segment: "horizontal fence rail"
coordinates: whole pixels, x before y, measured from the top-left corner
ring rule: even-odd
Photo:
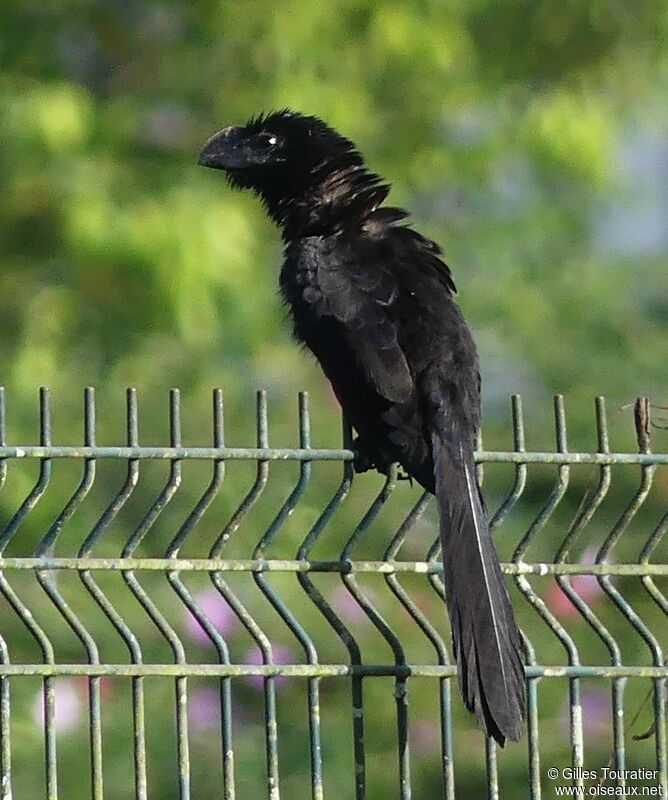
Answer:
[[[164,447],[140,445],[137,392],[127,391],[124,444],[98,446],[95,392],[85,391],[82,445],[54,445],[49,391],[42,389],[39,400],[39,444],[8,444],[4,390],[0,396],[0,798],[119,797],[151,798],[342,797],[357,798],[552,797],[562,783],[584,793],[668,794],[666,731],[667,562],[664,537],[668,524],[668,452],[653,453],[651,409],[643,397],[634,406],[635,453],[611,451],[604,399],[595,399],[596,452],[569,452],[563,398],[554,398],[555,451],[527,451],[521,399],[511,398],[513,450],[476,452],[476,462],[498,500],[490,516],[524,636],[528,703],[527,735],[501,752],[481,735],[461,708],[445,608],[437,524],[428,494],[410,486],[394,466],[385,478],[354,478],[354,453],[346,424],[340,448],[312,448],[308,397],[299,394],[297,447],[270,448],[267,395],[256,395],[254,447],[226,446],[222,391],[213,392],[211,446],[183,446],[179,390],[169,396],[169,441]],[[65,727],[66,698],[79,708],[79,722]],[[38,710],[25,717],[38,678]],[[563,720],[551,710],[565,692]],[[392,747],[392,765],[376,756]],[[602,699],[604,722],[592,727]]]

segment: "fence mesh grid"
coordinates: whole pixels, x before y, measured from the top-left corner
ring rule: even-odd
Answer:
[[[299,395],[297,448],[270,448],[266,395],[257,393],[255,447],[226,447],[222,392],[214,391],[211,446],[183,445],[179,391],[170,392],[168,446],[140,446],[137,392],[127,393],[126,442],[118,446],[97,446],[95,396],[91,388],[84,395],[84,445],[53,444],[49,392],[39,394],[39,445],[8,445],[4,393],[0,397],[0,482],[9,514],[0,531],[0,767],[2,800],[36,797],[236,798],[257,797],[445,797],[514,796],[551,797],[558,782],[579,787],[668,795],[665,704],[668,559],[661,548],[668,521],[666,499],[668,454],[651,452],[648,402],[639,398],[634,407],[637,452],[610,452],[604,399],[595,400],[597,447],[591,452],[569,452],[563,398],[555,397],[556,447],[550,453],[526,450],[520,397],[512,397],[512,451],[479,451],[476,457],[487,487],[494,467],[505,466],[491,520],[511,583],[525,645],[529,725],[525,738],[502,751],[481,735],[461,708],[443,600],[439,543],[429,496],[410,488],[393,469],[370,501],[367,478],[353,479],[353,454],[346,424],[340,449],[312,447],[307,395]],[[590,479],[574,507],[559,517],[574,470],[586,468]],[[590,727],[598,709],[586,692],[593,679],[606,707],[602,733]],[[617,470],[631,488],[617,505],[605,506]],[[565,697],[563,720],[554,724],[553,699],[545,685],[559,685]],[[587,773],[586,738],[597,736],[595,783]],[[67,723],[68,690],[79,715],[79,727]],[[319,468],[330,494],[310,494]],[[582,550],[596,522],[600,535],[594,549]],[[547,545],[540,536],[551,525],[554,531]],[[240,635],[249,646],[240,654]],[[557,766],[558,780],[546,775]]]

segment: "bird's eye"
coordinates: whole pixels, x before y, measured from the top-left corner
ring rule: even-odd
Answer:
[[[278,141],[278,139],[274,134],[270,133],[260,133],[256,138],[256,142],[259,147],[267,149],[276,145]]]

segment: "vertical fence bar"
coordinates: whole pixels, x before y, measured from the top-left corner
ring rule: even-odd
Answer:
[[[78,557],[82,559],[90,557],[94,546],[125,505],[136,487],[139,475],[138,459],[128,459],[126,479],[121,487],[115,494],[96,523],[79,548]],[[136,800],[146,800],[147,793],[145,757],[141,755],[145,750],[143,685],[142,678],[132,677],[133,756],[133,765]],[[79,576],[88,593],[101,610],[124,641],[133,664],[141,664],[143,660],[140,646],[133,632],[93,578],[90,569],[81,569]],[[130,446],[136,446],[138,441],[137,406],[136,393],[135,389],[127,389],[126,394],[126,443]]]
[[[45,738],[45,768],[46,788],[48,800],[57,800],[58,793],[56,748],[55,707],[55,679],[51,676],[43,678],[43,711]],[[49,390],[45,387],[41,387],[39,395],[39,435],[40,445],[48,447],[51,443],[51,427]],[[44,459],[41,464],[40,475],[35,490],[19,512],[24,511],[26,516],[42,496],[50,479],[51,469],[50,460]],[[50,651],[48,660],[53,661],[53,652]],[[17,520],[17,527],[21,520]]]
[[[313,800],[324,800],[320,707],[320,678],[310,676],[307,681],[309,725],[309,738],[311,769],[311,788]],[[300,448],[311,448],[311,438],[310,417],[307,392],[300,392],[299,399]],[[291,625],[294,632],[298,637],[304,649],[309,664],[318,664],[318,655],[316,649],[312,641],[301,626],[295,627]],[[303,462],[308,464],[308,478],[310,478],[311,462]]]
[[[230,677],[220,677],[221,724],[221,738],[223,781],[223,800],[235,800],[235,783],[233,737],[232,716],[232,682]],[[213,437],[214,447],[221,448],[225,446],[223,393],[218,388],[213,395],[213,412],[214,424]],[[215,461],[214,481],[222,482],[225,472],[225,461]],[[228,663],[230,659],[226,643],[221,657]]]
[[[91,791],[93,800],[102,800],[103,796],[102,733],[101,728],[101,676],[92,676],[88,678],[89,688],[90,745],[91,757]],[[84,442],[87,447],[95,447],[96,431],[95,396],[93,387],[88,387],[85,391],[85,403]],[[98,656],[96,647],[94,656]],[[93,459],[90,463],[94,466],[95,463]]]
[[[316,800],[322,800],[323,795],[320,720],[319,685],[320,679],[316,677],[307,677],[307,701],[309,724],[309,738],[312,797]],[[267,528],[264,534],[256,546],[253,555],[253,559],[264,560],[267,549],[292,513],[310,481],[311,475],[311,463],[307,460],[301,460],[298,482]],[[318,655],[312,640],[290,609],[269,584],[261,571],[253,572],[253,577],[257,585],[303,648],[308,663],[314,665],[318,663]],[[300,391],[298,399],[299,429],[299,448],[310,450],[310,420],[307,394]]]
[[[231,677],[223,675],[220,679],[221,724],[221,745],[223,780],[223,800],[234,800],[234,755],[232,743]],[[210,482],[200,499],[179,529],[166,551],[166,557],[177,562],[179,550],[218,494],[225,477],[225,460],[216,458],[213,467],[213,474]],[[167,574],[168,580],[185,606],[207,634],[216,648],[220,664],[230,664],[229,647],[185,585],[180,576],[178,570],[170,570]],[[224,447],[224,419],[223,396],[221,389],[214,389],[213,394],[213,446],[217,449]]]
[[[490,737],[485,737],[485,756],[487,775],[487,796],[488,800],[499,800],[499,784],[498,773],[497,750],[496,742]]]
[[[46,784],[48,800],[58,800],[56,725],[56,711],[55,707],[56,697],[56,685],[54,676],[48,676],[43,679],[43,698],[45,737],[45,752]],[[51,445],[51,424],[50,393],[46,387],[40,387],[40,445],[45,446]],[[48,467],[50,478],[50,461]]]
[[[213,560],[222,558],[223,548],[240,526],[247,515],[263,493],[268,479],[268,461],[261,458],[257,460],[256,476],[252,486],[238,506],[210,549],[209,556]],[[265,633],[248,610],[231,589],[222,576],[222,572],[214,569],[209,576],[213,584],[230,607],[238,619],[253,639],[262,655],[263,663],[271,662],[271,644]],[[261,448],[267,440],[267,409],[266,392],[261,390],[256,393],[256,445]],[[273,759],[269,731],[265,724],[265,746],[267,754],[267,785],[271,800],[279,790],[278,785],[277,758]],[[266,680],[264,684],[265,701],[268,690]],[[276,771],[272,773],[272,764],[276,764]],[[266,720],[266,701],[265,703],[265,722]]]
[[[455,795],[454,760],[454,740],[452,726],[452,698],[451,677],[439,678],[439,702],[441,753],[441,759],[443,767],[443,773],[444,795],[447,800],[453,800]],[[446,603],[445,588],[443,582],[436,573],[430,572],[428,579],[432,589],[444,604]],[[441,561],[441,538],[438,534],[427,553],[427,562],[431,565]],[[443,654],[443,663],[449,665],[450,661],[446,648]]]
[[[412,790],[410,774],[410,746],[408,736],[408,671],[402,670],[396,672],[394,694],[397,717],[397,730],[399,781],[399,797],[403,800],[410,800]],[[346,588],[391,649],[397,667],[405,667],[407,663],[404,650],[399,638],[376,607],[360,589],[354,574],[344,569],[341,576]],[[344,564],[351,562],[354,549],[389,499],[396,486],[397,478],[397,464],[388,470],[384,485],[379,493],[352,533],[342,552],[340,561]]]
[[[438,665],[449,665],[447,650],[443,639],[400,582],[396,574],[389,573],[386,577],[386,582],[403,607],[434,648]],[[439,703],[441,730],[441,752],[443,779],[443,797],[448,800],[454,796],[454,783],[449,699],[449,678],[439,678]],[[418,501],[401,524],[385,552],[383,558],[385,562],[393,563],[411,528],[424,512],[430,500],[430,494],[425,491]],[[427,557],[428,561],[433,560],[428,552]],[[439,557],[436,551],[434,558]],[[440,536],[436,541],[440,543]]]
[[[11,800],[12,796],[11,767],[11,749],[10,726],[11,713],[10,696],[10,681],[6,675],[0,673],[0,800]],[[0,446],[5,446],[7,442],[6,437],[6,419],[5,388],[0,386]],[[5,639],[0,635],[0,666],[10,663],[9,651]],[[0,459],[0,489],[4,487],[7,474],[7,464],[6,459]]]
[[[167,482],[127,541],[121,552],[122,559],[131,559],[139,546],[174,496],[181,483],[181,458],[171,458]],[[178,780],[180,800],[190,800],[190,782],[187,722],[187,678],[185,674],[177,674],[175,679]],[[181,640],[136,577],[133,568],[121,570],[122,576],[131,592],[170,647],[176,664],[185,664],[185,653]],[[170,447],[175,448],[180,447],[180,392],[174,388],[170,392],[169,409]]]
[[[540,745],[539,716],[538,712],[539,702],[538,685],[540,678],[528,678],[527,683],[527,736],[530,791],[532,800],[541,800]],[[505,519],[525,491],[527,479],[527,462],[517,462],[515,469],[515,476],[512,488],[490,522],[490,527],[492,531]],[[511,398],[511,413],[513,440],[513,453],[526,453],[523,408],[521,395],[515,393]],[[537,664],[536,654],[532,643],[523,632],[522,639],[526,656],[526,664],[532,666]],[[519,559],[516,552],[511,559],[516,565]]]
[[[137,800],[148,800],[146,751],[145,704],[144,678],[140,676],[133,676],[132,681],[132,696],[134,739],[134,761],[135,789]],[[127,442],[130,447],[137,447],[139,443],[139,434],[137,392],[135,388],[130,388],[127,392],[126,404],[127,422]],[[131,459],[128,465],[128,485],[133,488],[139,477],[139,460]],[[131,652],[135,663],[141,663],[142,659],[141,652],[133,636],[130,640]]]
[[[570,731],[572,750],[572,763],[574,770],[582,770],[584,766],[584,751],[581,688],[580,678],[570,678],[569,683],[570,705]],[[554,401],[557,447],[559,454],[568,452],[567,439],[566,419],[563,396],[557,395]],[[571,637],[562,629],[563,640],[569,655],[569,663],[574,664],[580,664],[579,655],[576,647]],[[561,466],[559,470],[560,474],[560,480],[564,486],[564,492],[567,485],[570,473],[568,466]],[[576,777],[574,783],[579,789],[585,785],[580,777]]]
[[[341,480],[334,494],[302,542],[296,554],[297,560],[308,561],[311,550],[338,508],[347,497],[352,481],[353,470],[351,462],[344,460]],[[299,572],[297,576],[300,585],[347,649],[352,663],[358,663],[361,659],[359,647],[354,637],[322,595],[306,572]],[[356,768],[354,781],[357,800],[365,795],[365,775]],[[342,438],[345,447],[350,439],[349,425],[342,418]],[[310,446],[310,435],[308,441]]]
[[[309,725],[309,738],[311,781],[311,791],[313,800],[323,800],[322,757],[319,690],[320,677],[307,677],[307,702]],[[265,558],[266,550],[291,514],[306,488],[311,476],[311,462],[303,459],[300,463],[300,472],[297,484],[268,527],[253,553],[253,559]],[[253,576],[258,586],[301,645],[309,664],[314,665],[318,664],[318,655],[312,640],[287,606],[267,582],[264,574],[256,572]],[[299,430],[299,448],[310,449],[310,419],[308,401],[308,395],[301,391],[298,398]]]
[[[666,713],[665,702],[657,704],[657,697],[664,697],[668,702],[668,684],[665,678],[658,678],[655,683],[654,698],[655,717],[653,726],[656,732],[656,757],[659,774],[659,783],[663,797],[668,796],[668,767],[666,753],[666,739],[665,735],[666,719]],[[668,529],[668,510],[649,537],[640,554],[639,560],[641,564],[649,564],[650,557]],[[664,593],[660,591],[651,576],[647,575],[642,577],[643,585],[664,615],[668,617],[668,600]]]
[[[512,558],[514,563],[522,562],[530,543],[547,522],[565,495],[569,483],[570,469],[568,463],[560,463],[558,468],[556,481],[549,496],[516,548]],[[579,677],[570,677],[569,684],[571,762],[574,771],[573,783],[577,791],[584,791],[582,773],[584,755],[583,750],[582,720]],[[567,654],[569,664],[577,667],[580,663],[578,651],[572,638],[539,596],[524,575],[516,575],[516,583],[526,598],[562,644]],[[563,397],[557,394],[554,398],[556,444],[558,453],[567,453],[566,424]],[[534,724],[533,728],[537,733],[537,728]]]
[[[367,795],[366,786],[366,751],[364,729],[363,676],[359,673],[353,673],[351,680],[351,695],[354,763],[356,796],[356,800],[366,800]],[[362,665],[362,656],[360,648],[356,640],[351,636],[352,640],[349,652],[351,665]],[[348,420],[344,420],[343,433],[343,446],[350,449],[353,445],[352,430]],[[351,483],[353,478],[352,470],[349,477]]]
[[[656,466],[652,464],[643,464],[640,469],[640,482],[635,494],[605,540],[596,557],[596,564],[605,564],[617,543],[646,500],[652,487]],[[623,616],[643,640],[649,651],[655,666],[666,666],[661,646],[657,639],[631,605],[613,584],[609,574],[601,574],[599,578],[599,584]],[[663,682],[666,678],[657,678],[653,680],[655,723],[655,751],[657,768],[663,784],[662,789],[666,791],[666,755],[665,698],[663,690]],[[646,455],[650,453],[649,442],[650,409],[648,397],[637,397],[634,406],[634,420],[638,452]]]
[[[188,729],[188,697],[187,676],[180,675],[175,678],[176,727],[177,737],[177,749],[179,788],[179,796],[181,800],[190,800],[190,759]],[[180,447],[182,443],[181,434],[180,393],[178,389],[171,389],[170,394],[169,419],[170,433],[170,446],[175,447]],[[185,655],[177,636],[176,643],[176,659],[185,664]],[[180,483],[180,470],[177,478]]]
[[[265,709],[265,733],[267,768],[267,786],[268,800],[280,800],[280,779],[278,753],[278,738],[276,696],[276,679],[274,675],[265,677],[263,682]],[[269,447],[267,402],[267,394],[263,392],[258,394],[257,413],[257,439],[258,447],[265,448]],[[259,642],[264,665],[273,663],[272,647],[268,640]]]
[[[57,610],[82,644],[89,664],[100,664],[98,648],[94,638],[72,609],[60,590],[57,579],[51,569],[36,569],[36,576],[39,583]],[[55,555],[57,541],[66,523],[73,515],[88,494],[95,480],[95,458],[85,458],[82,478],[77,488],[37,546],[34,554],[38,557],[47,557]],[[91,676],[88,681],[89,697],[89,736],[91,767],[91,794],[94,800],[102,800],[103,789],[102,770],[100,703],[100,676]],[[89,387],[84,392],[84,444],[88,447],[94,447],[95,437],[95,411],[93,390]]]

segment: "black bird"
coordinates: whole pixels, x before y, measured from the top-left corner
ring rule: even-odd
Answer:
[[[356,469],[386,471],[394,461],[438,499],[443,550],[444,579],[461,690],[466,706],[475,713],[483,730],[500,744],[521,738],[525,713],[524,675],[519,634],[490,533],[474,463],[474,447],[480,423],[480,380],[477,351],[470,329],[453,297],[456,291],[451,272],[442,259],[440,247],[405,224],[406,211],[382,205],[390,191],[379,175],[370,171],[354,144],[317,118],[286,110],[256,117],[242,127],[228,127],[211,136],[200,153],[199,165],[224,170],[232,186],[251,189],[260,197],[269,216],[281,229],[286,255],[280,276],[280,289],[292,315],[295,336],[313,351],[356,432]]]

